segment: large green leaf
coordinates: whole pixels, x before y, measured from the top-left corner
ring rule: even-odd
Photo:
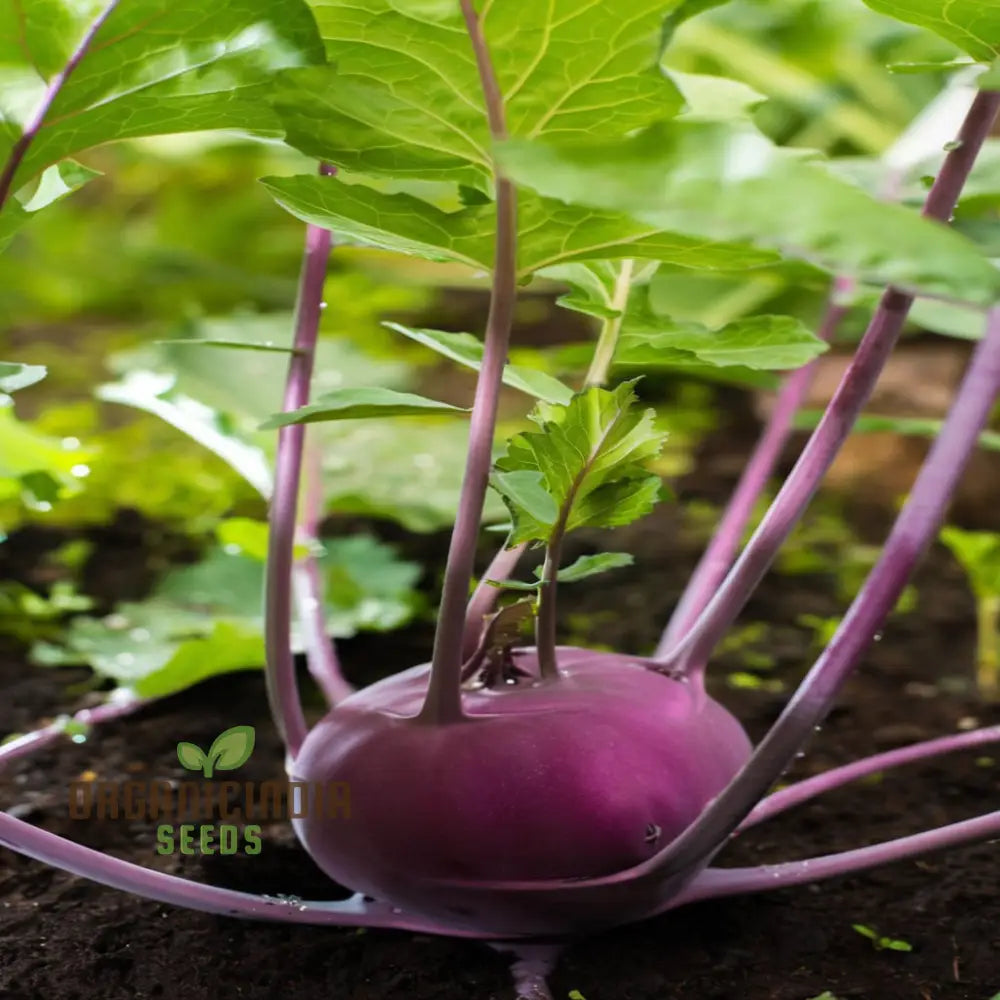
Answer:
[[[112,386],[101,388],[100,396],[153,412],[219,455],[264,494],[270,492],[270,463],[276,435],[259,431],[259,424],[281,406],[285,366],[270,353],[248,350],[230,351],[225,364],[218,364],[213,352],[194,343],[162,343],[115,355],[110,366],[124,377]],[[353,421],[311,425],[308,433],[321,455],[327,509],[342,513],[394,519],[413,531],[433,531],[453,524],[466,456],[468,429],[466,420],[412,417],[405,421]],[[411,386],[415,375],[400,361],[373,358],[345,339],[320,336],[312,389],[319,394],[345,387],[374,384],[403,391]],[[287,343],[292,317],[279,314],[202,322],[189,331],[210,339]],[[492,494],[487,505],[487,520],[502,516],[503,504]]]
[[[789,316],[753,316],[740,319],[714,330],[692,322],[675,322],[646,310],[637,310],[626,317],[614,359],[616,366],[665,367],[676,368],[687,363],[722,367],[739,366],[756,370],[783,370],[801,367],[826,350],[828,346],[799,320]]]
[[[455,261],[477,269],[492,267],[496,232],[495,208],[491,205],[478,205],[448,212],[407,193],[385,193],[361,184],[350,184],[336,178],[303,175],[283,178],[271,177],[262,181],[276,201],[301,220],[332,229],[339,236],[380,248],[441,261]],[[518,202],[518,272],[521,277],[566,261],[631,257],[667,261],[693,268],[751,268],[775,259],[774,254],[744,245],[716,242],[669,232],[619,213],[566,204],[526,193]]]
[[[71,154],[116,139],[209,129],[232,129],[248,134],[281,135],[280,124],[265,100],[267,79],[279,69],[321,63],[325,58],[314,20],[304,0],[223,0],[201,5],[188,0],[127,0],[116,7],[98,31],[84,57],[58,93],[17,174],[22,180]],[[105,3],[86,0],[9,0],[0,6],[0,161],[5,159],[10,146],[40,102],[48,82],[59,71]]]
[[[902,21],[928,28],[950,41],[980,61],[988,62],[1000,56],[1000,6],[993,0],[863,0],[867,5],[874,10]]]
[[[491,143],[475,60],[457,2],[401,3],[396,0],[312,0],[331,66],[285,73],[276,103],[293,145],[314,156],[368,175],[447,180],[486,187],[491,170]],[[656,66],[663,19],[681,6],[680,0],[632,0],[626,5],[555,0],[529,8],[520,0],[493,0],[480,6],[482,23],[504,99],[508,127],[512,135],[573,137],[587,134],[620,135],[676,112],[682,103],[677,90]]]
[[[264,561],[243,552],[229,552],[229,546],[212,550],[200,563],[169,571],[148,601],[121,603],[109,617],[75,617],[62,643],[38,643],[32,652],[35,661],[47,665],[82,663],[143,697],[162,697],[219,674],[264,666],[263,621]],[[343,638],[364,630],[386,631],[404,625],[421,606],[414,587],[422,571],[419,565],[399,560],[394,550],[366,534],[327,541],[319,563],[324,580],[324,616],[329,634]],[[297,626],[293,633],[293,648],[301,649]]]
[[[718,239],[746,241],[809,261],[834,272],[926,293],[989,304],[1000,294],[1000,273],[967,239],[898,205],[882,203],[796,151],[777,148],[751,127],[712,123],[669,122],[624,140],[561,145],[513,140],[504,146],[501,157],[516,180],[544,195],[612,211],[622,211],[662,229]]]
[[[505,454],[497,462],[491,484],[503,497],[514,520],[509,545],[530,541],[548,542],[560,524],[566,532],[582,526],[609,527],[626,524],[648,512],[659,497],[661,480],[647,471],[645,464],[659,454],[666,436],[655,427],[655,411],[634,409],[636,398],[632,381],[611,390],[593,387],[577,394],[567,406],[540,404],[531,416],[542,430],[519,433],[508,444]],[[541,503],[540,485],[551,496],[552,504]]]

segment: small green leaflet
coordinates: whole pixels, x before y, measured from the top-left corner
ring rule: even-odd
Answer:
[[[476,64],[457,2],[428,4],[400,3],[395,0],[311,0],[330,66],[284,73],[274,101],[292,145],[312,156],[336,163],[341,169],[373,176],[458,182],[486,190],[492,173],[491,142]],[[656,67],[663,20],[681,6],[680,0],[632,0],[626,5],[556,0],[531,8],[529,27],[523,0],[495,0],[481,7],[482,26],[495,66],[510,134],[521,136],[556,135],[572,139],[596,131],[615,137],[675,113],[682,103],[676,87]]]
[[[28,387],[42,380],[47,374],[46,366],[4,362],[0,362],[0,392],[9,393]]]
[[[332,229],[342,238],[383,249],[437,261],[452,261],[477,269],[492,268],[496,233],[495,209],[490,203],[447,211],[408,193],[386,193],[359,183],[348,183],[335,177],[300,175],[289,177],[266,177],[261,182],[276,201],[300,220]],[[629,257],[670,261],[687,267],[730,268],[754,267],[778,259],[772,252],[737,243],[717,242],[666,231],[622,213],[574,205],[524,192],[518,202],[518,275],[523,279],[540,269],[567,261]]]
[[[981,599],[1000,596],[1000,534],[994,532],[970,531],[951,526],[941,528],[939,539],[948,547],[967,575],[972,588],[977,598]]]
[[[473,335],[465,333],[448,333],[434,330],[410,328],[396,322],[385,322],[386,327],[407,337],[468,368],[478,371],[482,364],[483,344]],[[567,404],[572,397],[573,391],[558,380],[544,372],[528,368],[507,364],[504,369],[503,383],[545,402]]]
[[[1000,55],[1000,7],[992,0],[863,0],[869,7],[878,12],[908,23],[930,29],[967,52],[980,62],[990,62]]]
[[[184,769],[201,771],[205,778],[212,778],[214,770],[234,770],[246,763],[252,753],[255,742],[255,729],[249,725],[240,725],[229,728],[216,737],[207,753],[194,743],[183,741],[177,744],[177,756]]]
[[[513,139],[500,148],[501,159],[513,179],[541,194],[610,211],[625,212],[664,231],[685,232],[713,240],[747,241],[815,264],[833,272],[928,294],[991,305],[1000,293],[1000,274],[968,239],[899,205],[884,204],[797,151],[776,147],[752,126],[727,123],[694,123],[674,121],[660,124],[623,141],[578,143],[568,147]]]
[[[274,414],[259,426],[262,431],[289,425],[346,420],[461,413],[469,410],[414,394],[376,387],[350,387],[323,394],[312,403],[292,412]]]
[[[659,454],[665,437],[654,425],[654,410],[635,408],[634,382],[627,382],[612,390],[594,387],[577,394],[568,405],[539,404],[531,416],[542,430],[523,432],[509,441],[506,452],[496,463],[491,483],[511,512],[513,527],[508,545],[529,541],[548,542],[555,532],[562,533],[584,526],[609,527],[626,524],[649,512],[661,494],[660,477],[648,473],[644,464]],[[548,494],[550,502],[541,501],[542,492]]]
[[[609,570],[634,564],[633,558],[629,553],[610,552],[582,556],[573,562],[570,566],[560,569],[557,574],[557,581],[561,583],[575,582]],[[491,585],[507,589],[530,591],[537,589],[541,582],[542,567],[536,567],[534,571],[537,581],[532,583],[517,581],[488,581]]]
[[[221,128],[274,136],[282,134],[279,121],[264,99],[268,77],[279,69],[321,63],[325,57],[313,18],[303,0],[221,0],[207,5],[185,0],[131,0],[121,3],[105,21],[79,65],[56,96],[45,122],[19,168],[18,177],[24,179],[71,154],[117,139]],[[48,80],[62,67],[103,5],[65,0],[25,0],[0,6],[0,61],[5,69],[0,118],[13,124],[0,139],[0,161],[4,160],[20,129],[40,102]]]

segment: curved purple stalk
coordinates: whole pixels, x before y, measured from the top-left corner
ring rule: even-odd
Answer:
[[[45,748],[68,737],[66,721],[56,721],[48,725],[9,740],[0,746],[0,769],[13,761]],[[151,704],[149,700],[115,692],[107,702],[98,706],[77,711],[70,719],[70,723],[87,726],[109,722],[126,717]]]
[[[0,813],[0,844],[56,868],[147,899],[212,914],[290,923],[348,926],[367,926],[478,939],[494,936],[460,925],[442,924],[430,919],[408,915],[385,904],[367,901],[360,894],[343,901],[295,901],[258,895],[197,883],[109,856],[33,826],[4,813]]]
[[[45,119],[63,86],[85,57],[95,37],[118,5],[119,0],[111,0],[91,24],[62,69],[51,78],[39,106],[12,147],[3,170],[0,174],[0,209],[2,209],[13,188],[15,175],[29,148],[43,126]]]
[[[768,796],[757,804],[737,829],[740,833],[798,806],[826,792],[879,772],[930,758],[994,743],[1000,742],[1000,725],[931,739],[867,757],[795,783]]]
[[[292,758],[298,753],[307,731],[298,692],[290,643],[291,625],[291,599],[296,517],[305,427],[299,423],[279,428],[275,467],[274,487],[269,513],[269,533],[265,593],[265,638],[267,691],[272,715]],[[291,412],[307,404],[322,306],[322,296],[332,239],[330,231],[314,225],[308,225],[297,304],[293,350],[290,358],[282,412]],[[329,176],[335,169],[323,163],[319,173]]]
[[[471,416],[468,453],[457,513],[448,553],[426,699],[419,717],[428,723],[456,722],[463,719],[460,690],[467,602],[474,565],[475,549],[488,483],[502,374],[505,366],[516,297],[516,192],[510,181],[498,176],[496,191],[497,234],[493,281],[483,356]],[[491,134],[496,141],[506,138],[506,130],[503,101],[479,19],[471,0],[461,0],[461,7],[477,61]]]
[[[696,622],[678,643],[656,656],[656,661],[674,671],[699,672],[722,634],[733,623],[804,511],[870,396],[879,375],[901,332],[914,297],[890,287],[883,293],[880,303],[854,356],[820,422],[751,539],[722,584]],[[960,193],[1000,108],[1000,93],[979,90],[959,132],[955,146],[950,150],[929,194],[922,215],[945,222],[950,218]]]
[[[327,634],[323,600],[324,586],[316,556],[311,552],[293,565],[292,581],[303,645],[310,674],[323,693],[328,705],[332,707],[354,692],[354,687],[344,679],[333,642]],[[303,501],[298,528],[300,542],[310,548],[318,542],[318,532],[322,514],[322,479],[321,456],[318,448],[310,443],[307,431],[304,455],[305,460]]]
[[[818,360],[814,360],[785,378],[766,425],[731,497],[724,514],[709,544],[691,577],[654,654],[654,659],[666,656],[704,610],[729,571],[756,502],[770,479],[791,433],[794,418],[807,394],[817,372]],[[832,342],[837,328],[848,310],[841,302],[846,291],[854,285],[850,279],[836,278],[818,334],[819,338],[828,343]]]
[[[668,910],[705,899],[786,888],[855,873],[932,852],[1000,837],[1000,811],[924,832],[853,850],[792,862],[746,868],[710,868],[703,872],[669,902]]]
[[[463,663],[474,653],[478,645],[484,622],[484,618],[491,613],[501,593],[500,589],[487,583],[487,580],[506,581],[514,571],[520,558],[527,546],[525,542],[511,548],[503,547],[497,552],[480,579],[467,606],[465,621],[462,654]]]
[[[663,878],[696,864],[731,834],[770,786],[778,779],[832,706],[839,690],[868,647],[898,599],[920,556],[935,536],[950,497],[986,423],[1000,388],[1000,307],[989,313],[986,337],[978,344],[954,403],[918,475],[910,495],[891,532],[879,560],[844,617],[834,637],[741,772],[695,822],[657,857],[642,866],[643,874]]]

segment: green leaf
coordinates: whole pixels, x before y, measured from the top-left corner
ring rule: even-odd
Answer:
[[[269,430],[288,425],[359,419],[381,419],[394,417],[427,415],[436,413],[451,414],[468,412],[467,408],[459,407],[414,394],[376,387],[350,387],[323,394],[312,403],[292,412],[274,414],[259,426],[261,430]]]
[[[39,382],[47,375],[46,366],[15,363],[0,362],[0,392],[11,393]]]
[[[101,27],[84,57],[58,93],[17,174],[24,180],[56,161],[99,144],[118,139],[209,129],[230,129],[252,134],[280,136],[280,122],[265,101],[267,79],[279,69],[323,62],[323,51],[310,10],[302,0],[224,0],[206,5],[160,0],[134,0],[119,4]],[[0,7],[0,62],[5,73],[0,118],[9,124],[0,151],[2,160],[41,98],[47,82],[62,66],[104,4],[58,0],[26,0]]]
[[[222,459],[264,497],[269,497],[272,487],[270,464],[263,450],[220,422],[216,411],[175,389],[176,376],[133,369],[119,382],[100,386],[94,394],[100,399],[134,407],[153,414],[176,428]]]
[[[394,549],[365,534],[325,540],[325,552],[319,561],[325,584],[325,618],[330,634],[337,637],[349,637],[360,631],[387,632],[407,624],[424,605],[416,589],[423,572],[418,563],[400,560]]]
[[[681,72],[665,66],[665,71],[678,87],[684,99],[685,107],[677,120],[699,122],[734,121],[749,119],[756,108],[766,101],[767,97],[746,84],[726,77]]]
[[[620,316],[620,311],[612,306],[615,284],[620,270],[614,261],[597,260],[593,261],[562,264],[548,267],[539,272],[540,276],[569,285],[570,291],[558,299],[557,303],[562,307],[604,320]]]
[[[613,569],[632,565],[634,561],[633,556],[627,553],[610,552],[597,554],[581,556],[569,566],[558,570],[557,579],[560,583],[574,582]],[[540,575],[540,570],[536,570],[536,575]]]
[[[95,177],[100,176],[99,172],[86,167],[72,160],[67,160],[50,167],[42,173],[32,193],[21,201],[14,197],[10,198],[0,214],[0,250],[4,249],[16,232],[39,212],[81,187]],[[0,132],[0,164],[6,149]],[[0,106],[0,126],[3,118],[2,104]],[[0,64],[0,75],[4,68]]]
[[[774,249],[837,273],[924,293],[989,304],[1000,294],[1000,273],[966,238],[901,206],[883,203],[794,150],[777,148],[750,126],[669,122],[618,142],[591,142],[565,146],[512,140],[501,147],[500,155],[513,179],[543,195],[606,210],[625,212],[664,231],[684,232],[714,240],[736,240]]]
[[[1000,534],[992,532],[969,531],[952,526],[946,526],[941,529],[939,538],[950,550],[965,571],[976,597],[980,599],[1000,596]]]
[[[474,55],[457,3],[403,4],[389,0],[314,0],[314,9],[331,66],[284,73],[275,101],[293,147],[346,169],[373,176],[453,181],[485,189],[491,172],[491,142]],[[663,18],[681,6],[678,0],[634,0],[627,6],[559,0],[532,9],[528,25],[522,0],[493,0],[482,11],[482,23],[504,100],[508,128],[512,135],[577,137],[597,131],[615,137],[674,113],[681,106],[678,91],[656,66]]]
[[[268,526],[266,522],[240,517],[224,519],[216,528],[216,538],[226,552],[232,554],[242,554],[262,562],[266,560],[268,545]]]
[[[495,207],[478,205],[448,212],[408,193],[385,193],[358,183],[348,183],[334,177],[302,176],[265,178],[261,181],[277,202],[302,221],[330,228],[344,238],[382,249],[439,261],[453,261],[477,269],[492,268],[496,232]],[[658,226],[645,224],[618,212],[607,212],[535,197],[529,192],[518,200],[518,274],[523,279],[538,270],[568,261],[596,258],[630,257],[669,261],[689,267],[729,268],[754,267],[777,258],[772,254],[740,244],[714,242],[662,230]]]
[[[178,692],[212,677],[261,666],[263,659],[263,639],[259,633],[225,622],[218,622],[207,637],[180,642],[162,662],[138,677],[134,670],[106,669],[96,668],[99,673],[111,676],[143,698],[159,698]],[[118,663],[127,654],[118,653]]]
[[[863,0],[867,5],[874,10],[902,21],[929,29],[956,45],[981,62],[989,62],[1000,55],[1000,7],[991,0],[909,0]]]
[[[247,761],[252,753],[255,741],[255,731],[253,726],[247,725],[239,725],[230,728],[221,733],[213,742],[208,752],[207,756],[217,770],[235,770]]]
[[[414,329],[395,322],[386,322],[386,327],[407,337],[466,367],[476,371],[480,370],[484,350],[482,342],[472,335],[465,333],[449,333],[426,329]],[[538,399],[553,403],[568,403],[574,392],[558,380],[544,372],[526,367],[507,364],[504,369],[503,383]]]
[[[154,343],[166,345],[211,347],[288,354],[296,353],[294,348],[290,346],[277,345],[272,342],[260,342],[203,338],[173,338],[175,339],[153,341]]]
[[[111,615],[100,618],[77,616],[72,620],[60,645],[38,642],[32,650],[32,661],[46,665],[83,664],[143,697],[159,697],[180,691],[212,676],[264,666],[263,622],[264,564],[257,556],[214,548],[201,562],[168,571],[147,601],[118,604]],[[348,638],[360,631],[384,631],[405,625],[422,606],[415,588],[422,571],[418,564],[399,560],[394,549],[365,534],[327,541],[319,564],[324,581],[324,617],[329,635]],[[291,636],[294,650],[302,651],[298,625]]]
[[[511,513],[514,526],[509,545],[530,541],[548,542],[559,525],[566,532],[582,526],[607,527],[626,524],[648,512],[660,496],[660,477],[649,475],[644,464],[659,454],[665,436],[654,427],[654,410],[634,410],[636,398],[632,381],[611,390],[593,387],[577,394],[567,406],[539,404],[532,416],[542,431],[520,433],[509,442],[505,454],[498,460],[491,484],[502,496]],[[522,502],[523,496],[504,491],[504,480],[497,481],[496,474],[526,473],[535,475],[553,500],[557,513],[553,518],[551,506],[544,511],[535,497],[530,508]],[[522,475],[515,483],[522,488],[531,481]]]
[[[190,742],[182,741],[177,744],[177,755],[181,764],[185,769],[195,771],[201,771],[203,766],[207,759],[205,754],[197,745]]]
[[[817,337],[798,319],[788,316],[754,316],[734,321],[715,331],[695,323],[675,323],[667,318],[659,318],[647,311],[630,312],[623,326],[614,360],[614,365],[656,368],[661,365],[673,368],[683,367],[685,363],[723,367],[740,366],[755,370],[786,370],[801,367],[829,348]]]
[[[61,439],[39,433],[31,424],[20,421],[14,414],[13,401],[8,397],[0,397],[0,500],[22,498],[32,504],[50,504],[57,498],[77,492],[82,488],[83,479],[90,471],[88,463],[94,456],[91,452],[79,448],[78,442],[72,447],[65,446]]]
[[[494,471],[491,480],[491,485],[512,504],[517,506],[535,521],[546,525],[555,523],[559,512],[557,502],[546,488],[544,475],[541,471],[534,469],[522,469],[508,472]]]

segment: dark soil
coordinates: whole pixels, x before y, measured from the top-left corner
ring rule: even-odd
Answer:
[[[815,886],[701,905],[571,945],[550,982],[557,999],[576,989],[588,1000],[806,1000],[828,992],[841,1000],[988,1000],[1000,992],[1000,844],[981,845]],[[0,861],[0,996],[14,1000],[96,1000],[246,998],[293,1000],[507,1000],[513,996],[504,959],[485,946],[399,933],[269,926],[180,911],[108,890],[5,852]],[[238,675],[207,684],[94,734],[84,746],[67,744],[20,763],[3,778],[0,801],[25,819],[117,856],[220,885],[266,893],[328,898],[331,887],[282,825],[268,826],[259,857],[162,857],[155,853],[152,824],[72,821],[67,814],[67,784],[88,769],[105,779],[183,777],[174,750],[180,738],[206,745],[220,730],[243,721],[257,725],[258,747],[242,775],[251,780],[281,775],[281,751],[268,721],[261,677]],[[889,747],[1000,719],[962,689],[972,656],[973,610],[962,580],[944,553],[934,552],[919,574],[920,611],[891,622],[795,771],[802,776]],[[979,752],[910,768],[832,794],[738,839],[719,860],[732,866],[790,859],[855,847],[1000,808],[1000,750],[993,759]],[[567,588],[564,621],[575,632],[625,651],[650,648],[698,553],[671,507],[659,514],[617,534],[614,546],[637,553],[636,566],[609,575],[594,587]],[[778,661],[768,675],[792,686],[811,660],[810,634],[795,623],[801,613],[828,615],[841,611],[832,576],[771,576],[743,618],[771,623],[766,648]],[[68,685],[83,675],[28,668],[22,654],[8,653],[0,663],[0,732],[20,731],[81,704]],[[106,600],[132,597],[144,586],[147,537],[137,524],[104,530],[91,586]],[[424,626],[402,633],[343,644],[349,673],[361,681],[427,656],[430,631]],[[775,718],[787,694],[729,686],[728,674],[747,668],[739,649],[723,655],[715,667],[716,694],[738,714],[756,739]],[[698,476],[681,484],[682,498],[722,499],[746,442],[728,435],[707,454]],[[13,539],[11,572],[27,575],[44,537]],[[911,944],[912,951],[877,950],[851,927],[859,923]],[[438,538],[418,542],[424,555],[442,548]]]

